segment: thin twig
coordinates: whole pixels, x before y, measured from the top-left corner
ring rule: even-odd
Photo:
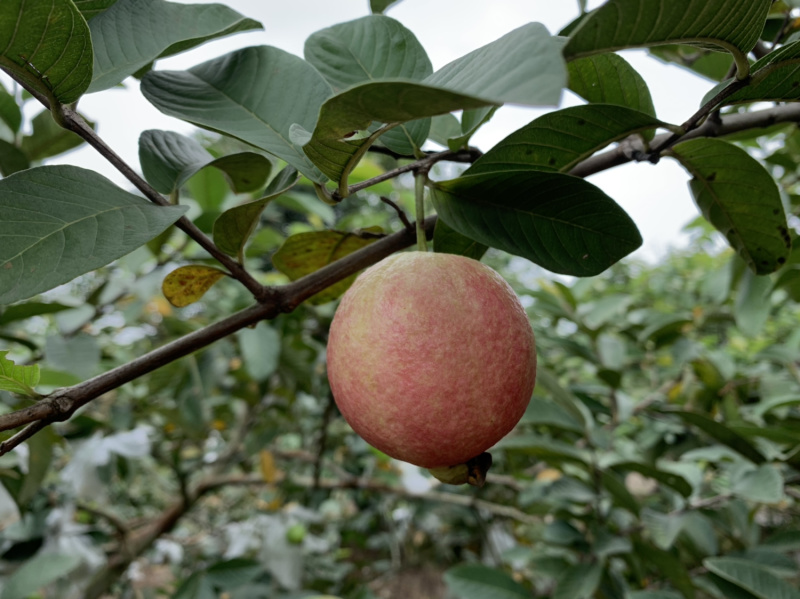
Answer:
[[[380,200],[393,208],[397,212],[398,216],[405,228],[409,230],[413,230],[414,226],[409,220],[403,209],[393,201],[389,198],[384,196],[380,196]]]

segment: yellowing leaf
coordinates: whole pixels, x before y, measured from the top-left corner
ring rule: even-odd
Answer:
[[[273,265],[293,281],[311,273],[372,243],[380,237],[381,229],[376,226],[358,233],[348,233],[337,231],[324,231],[300,233],[289,237],[272,257]],[[320,304],[334,300],[346,291],[355,279],[356,275],[352,275],[310,298],[309,303]]]
[[[182,307],[189,305],[201,299],[208,290],[227,273],[215,268],[199,265],[189,265],[178,268],[167,275],[163,281],[162,288],[164,295],[173,306]]]
[[[273,453],[268,450],[262,450],[259,454],[259,465],[261,474],[264,481],[269,484],[274,483],[281,479],[283,477],[283,473],[277,468]]]

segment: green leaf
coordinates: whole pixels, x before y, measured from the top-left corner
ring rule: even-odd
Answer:
[[[794,42],[781,47],[763,57],[752,65],[752,78],[747,86],[725,99],[720,106],[759,101],[795,101],[800,99],[800,85],[799,81],[800,67],[800,40]],[[713,89],[706,95],[706,99],[710,99],[731,82],[725,81]]]
[[[599,585],[603,572],[603,566],[600,562],[590,564],[577,564],[570,567],[558,577],[556,589],[552,596],[553,599],[589,599],[593,596]]]
[[[274,328],[262,321],[253,329],[248,328],[240,330],[237,334],[242,355],[247,371],[254,380],[262,382],[269,378],[275,371],[278,365],[281,351],[281,334]]]
[[[787,261],[791,248],[791,240],[779,191],[773,178],[764,167],[744,150],[725,141],[714,139],[697,139],[677,144],[671,152],[694,177],[690,184],[695,201],[706,219],[725,236],[729,243],[756,274],[767,274],[775,271]]]
[[[447,570],[444,574],[443,578],[450,592],[460,599],[526,599],[530,598],[530,593],[505,573],[495,569],[480,565],[472,564],[461,564]]]
[[[7,359],[6,355],[10,352],[6,351],[0,351],[0,390],[8,391],[30,397],[35,397],[38,395],[34,389],[39,382],[40,373],[38,364],[25,366],[17,365],[11,360]]]
[[[445,148],[449,147],[448,139],[457,137],[461,135],[461,126],[457,118],[452,113],[448,113],[436,116],[431,119],[431,126],[429,134],[429,139]]]
[[[441,219],[437,219],[436,225],[434,231],[433,246],[435,252],[453,254],[466,256],[479,261],[488,249],[488,247],[471,239],[457,232],[448,225]]]
[[[293,281],[309,274],[375,242],[379,236],[379,232],[367,230],[359,234],[336,231],[324,231],[300,233],[289,237],[272,257],[273,265]],[[308,301],[312,304],[321,304],[334,300],[344,293],[354,283],[357,273],[341,280],[313,296]]]
[[[646,83],[639,73],[623,58],[613,53],[606,53],[589,56],[568,62],[569,88],[587,101],[594,104],[610,104],[624,106],[652,116],[656,114],[651,95]]]
[[[84,333],[71,336],[65,336],[53,335],[47,338],[44,352],[47,363],[58,370],[71,373],[85,379],[97,373],[101,356],[101,350],[96,338]]]
[[[583,431],[589,431],[594,425],[592,414],[580,400],[573,394],[562,386],[553,372],[546,368],[540,362],[537,366],[536,389],[542,388],[548,391],[553,400],[565,410],[580,423]]]
[[[295,185],[299,177],[297,171],[291,167],[285,167],[270,183],[266,189],[262,198],[236,206],[222,213],[214,223],[213,234],[214,241],[221,250],[233,256],[237,256],[242,260],[242,253],[246,244],[259,222],[261,214],[267,203],[285,192]]]
[[[663,413],[673,414],[677,416],[686,423],[695,426],[722,444],[733,449],[748,459],[757,464],[763,464],[767,459],[746,439],[723,424],[718,422],[707,416],[698,413],[679,410],[666,409],[662,409]]]
[[[396,20],[381,15],[372,15],[324,29],[313,34],[306,40],[304,52],[306,60],[315,66],[337,92],[356,84],[384,79],[402,78],[420,81],[432,74],[433,68],[426,52],[413,33]],[[418,152],[427,138],[430,127],[430,119],[423,119],[399,127],[382,135],[381,141],[387,148],[404,155],[412,155]]]
[[[522,452],[553,463],[571,462],[586,465],[591,461],[587,453],[571,444],[540,435],[532,434],[524,434],[504,438],[494,447],[499,450]]]
[[[71,0],[40,0],[34,4],[23,0],[3,0],[3,7],[0,13],[0,65],[15,77],[49,98],[52,103],[68,104],[76,101],[88,88],[92,75],[92,43],[88,26],[78,9]]]
[[[472,109],[510,102],[525,105],[550,105],[558,103],[566,78],[559,42],[540,24],[531,23],[517,29],[497,40],[450,63],[421,82],[407,81],[378,81],[357,85],[327,100],[322,106],[319,120],[310,141],[303,147],[308,156],[331,179],[339,181],[348,174],[363,151],[367,140],[347,140],[347,135],[368,129],[373,121],[396,124],[446,113],[461,109]]]
[[[53,457],[53,446],[58,437],[50,427],[35,435],[26,442],[29,451],[28,460],[28,471],[16,500],[19,505],[24,506],[30,502],[39,490],[48,471]]]
[[[464,174],[469,175],[482,173],[528,169],[566,172],[594,153],[612,143],[623,139],[633,134],[655,129],[665,124],[646,114],[625,107],[599,104],[572,107],[548,113],[540,117],[509,135],[480,157]]]
[[[172,596],[172,599],[216,599],[218,595],[205,572],[195,572],[179,586]]]
[[[742,475],[739,479],[735,481],[731,489],[733,493],[747,500],[760,503],[776,504],[784,498],[783,486],[784,482],[780,472],[775,466],[768,464],[763,464],[757,468]]]
[[[23,137],[20,147],[30,161],[39,161],[66,152],[83,144],[84,140],[75,133],[59,126],[53,118],[50,112],[45,110],[36,115],[32,121],[33,130],[31,135]],[[94,127],[94,123],[89,122],[90,126]]]
[[[384,12],[389,8],[394,5],[400,2],[402,0],[370,0],[370,10],[375,14],[380,14]]]
[[[562,406],[554,401],[534,395],[531,399],[527,409],[521,420],[522,423],[531,424],[538,426],[544,425],[581,434],[586,430],[581,421],[577,420],[572,413]]]
[[[469,141],[476,131],[484,124],[489,121],[497,110],[498,106],[483,106],[485,107],[463,111],[460,126],[460,132],[452,136],[447,141],[446,145],[450,150],[455,151],[459,149],[468,147]]]
[[[691,495],[693,491],[692,486],[687,482],[685,478],[677,474],[662,470],[650,465],[631,461],[627,461],[615,464],[610,468],[616,471],[633,471],[658,481],[675,490],[683,496],[687,497]]]
[[[8,324],[8,323],[29,318],[33,316],[56,313],[66,310],[72,309],[72,306],[56,303],[49,303],[29,302],[6,307],[0,314],[0,326]]]
[[[26,599],[44,587],[61,579],[77,568],[82,562],[81,557],[75,553],[66,554],[49,553],[45,554],[39,554],[27,561],[7,579],[0,595],[0,599]]]
[[[757,43],[771,4],[771,0],[609,0],[585,19],[572,34],[564,49],[564,55],[568,60],[599,53],[635,47],[646,47],[664,44],[691,44],[703,46],[713,46],[733,53],[739,67],[739,77],[744,78],[748,73],[747,54]]]
[[[772,307],[769,297],[773,282],[769,276],[758,276],[749,270],[745,270],[739,282],[733,311],[737,326],[746,336],[753,337],[759,334],[768,320]]]
[[[733,57],[729,54],[686,45],[666,45],[649,48],[650,55],[667,64],[674,63],[686,68],[697,74],[717,82],[727,78],[733,62]]]
[[[626,595],[624,599],[681,599],[681,595],[677,593],[669,591],[634,591]]]
[[[223,173],[234,192],[239,193],[254,191],[265,183],[271,171],[271,162],[262,155],[252,152],[244,152],[216,158],[196,141],[178,133],[156,130],[147,130],[142,133],[139,140],[139,158],[143,174],[148,182],[160,193],[169,194],[178,189],[200,170],[206,167],[215,167]]]
[[[157,59],[177,54],[209,41],[238,32],[263,28],[259,22],[244,17],[237,12],[221,4],[188,5],[157,0],[118,0],[110,8],[92,20],[90,25],[94,56],[94,73],[88,92],[96,92],[113,87]]]
[[[684,519],[682,513],[672,514],[666,514],[647,509],[642,512],[641,520],[644,527],[654,545],[663,550],[667,550],[672,546],[684,527]]]
[[[437,213],[456,231],[479,242],[526,258],[553,272],[578,276],[590,276],[598,274],[640,246],[642,239],[633,221],[616,203],[598,188],[580,178],[562,174],[533,171],[507,171],[466,176],[435,184],[432,195]]]
[[[760,599],[800,599],[800,591],[783,580],[779,578],[766,569],[758,566],[747,560],[728,557],[705,558],[703,565],[711,572],[741,588],[751,593]]]
[[[10,143],[0,139],[0,173],[5,177],[30,167],[29,159],[18,147]]]
[[[22,120],[22,114],[20,108],[17,103],[15,98],[0,84],[0,118],[15,135],[19,130]]]
[[[221,590],[230,590],[252,581],[260,575],[264,570],[263,565],[258,561],[241,558],[234,559],[218,562],[208,567],[206,573],[209,581]]]
[[[146,74],[141,83],[141,89],[146,98],[163,113],[237,138],[277,156],[314,181],[322,183],[327,180],[292,139],[290,130],[294,125],[307,131],[314,129],[321,104],[331,95],[330,86],[315,68],[302,59],[277,48],[261,46],[243,49],[198,65],[187,71],[152,71]]]
[[[686,599],[695,599],[695,594],[694,585],[687,569],[675,555],[672,551],[662,550],[649,543],[635,542],[635,549],[634,553],[651,565],[653,570],[660,576],[665,576],[677,590],[679,590]]]
[[[117,187],[107,179],[89,170],[67,165],[39,167],[20,172],[0,181],[0,304],[12,303],[32,296],[72,280],[79,275],[103,266],[143,245],[180,218],[186,208],[156,206]]]
[[[113,5],[118,0],[73,0],[73,2],[87,21],[100,14]]]
[[[632,513],[638,516],[640,512],[641,508],[640,504],[627,488],[623,481],[618,478],[615,473],[604,469],[601,473],[601,480],[603,485],[608,493],[615,501],[617,505],[628,510]]]

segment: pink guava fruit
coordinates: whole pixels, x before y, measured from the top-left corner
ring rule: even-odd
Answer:
[[[363,272],[343,297],[332,322],[327,350],[328,376],[335,401],[348,424],[371,445],[390,456],[426,468],[441,468],[465,464],[495,444],[517,424],[529,402],[535,382],[536,366],[535,339],[525,311],[511,287],[499,274],[479,261],[455,255],[414,251],[392,255]]]

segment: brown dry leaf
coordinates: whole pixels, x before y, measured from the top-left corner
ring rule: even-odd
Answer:
[[[216,268],[200,265],[189,265],[178,268],[167,275],[163,281],[162,288],[164,295],[173,306],[182,307],[189,305],[201,299],[208,290],[219,280],[228,274]]]
[[[259,461],[260,471],[264,482],[269,484],[274,483],[283,478],[283,473],[277,468],[273,453],[268,450],[262,450],[259,454]]]

